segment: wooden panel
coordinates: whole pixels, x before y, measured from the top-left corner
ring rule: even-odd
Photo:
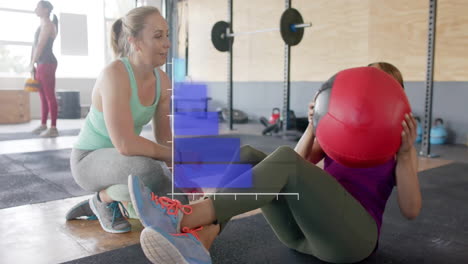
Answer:
[[[313,27],[306,30],[303,40],[299,45],[292,48],[291,81],[324,81],[341,69],[365,65],[374,61],[387,61],[396,65],[403,73],[406,81],[424,81],[426,72],[428,28],[428,1],[343,0],[337,1],[317,0],[319,1],[298,0],[293,2],[293,6],[300,11],[305,21],[313,23]],[[190,74],[195,80],[206,81],[227,81],[227,53],[217,52],[211,43],[210,34],[213,24],[220,20],[227,20],[227,1],[199,0],[189,2]],[[468,45],[468,17],[464,14],[468,7],[468,1],[462,0],[439,1],[437,24],[435,66],[435,81],[468,81],[468,53],[464,50]],[[272,32],[246,36],[240,36],[235,38],[234,67],[234,81],[283,81],[284,56],[283,43],[278,32]],[[235,32],[277,27],[281,14],[284,10],[284,1],[259,0],[255,1],[237,0],[234,4],[234,28]]]
[[[216,22],[222,20],[227,21],[227,1],[198,0],[196,1],[188,1],[189,11],[189,70],[188,74],[193,80],[202,81],[225,81],[227,77],[227,53],[222,53],[216,50],[211,42],[211,29]]]
[[[22,90],[0,90],[0,124],[8,124],[15,123],[30,122],[30,100],[29,93]]]
[[[236,37],[234,47],[234,79],[238,81],[261,81],[282,80],[283,76],[284,52],[283,42],[279,31],[273,31],[249,35],[245,35]],[[234,0],[234,32],[246,32],[264,29],[279,28],[279,22],[281,15],[284,10],[284,1],[256,0],[257,1],[241,0]]]
[[[386,61],[394,63],[402,72],[406,81],[424,81],[426,77],[428,30],[429,1],[413,1],[399,0],[391,1],[377,0],[370,2],[369,45],[370,61]],[[454,0],[450,1],[438,1],[435,54],[434,81],[468,81],[468,54],[465,50],[468,45],[468,17],[465,13],[468,8],[468,2],[463,0]]]
[[[468,54],[467,50],[468,44],[468,17],[467,13],[468,7],[468,1],[464,0],[452,0],[448,1],[438,1],[437,24],[436,40],[435,71],[434,79],[438,81],[468,81]]]
[[[386,61],[392,63],[401,70],[405,81],[423,80],[425,77],[427,50],[427,29],[428,1],[402,1],[404,0],[390,1],[379,0],[370,2],[369,42],[369,57],[370,61]]]
[[[302,43],[292,48],[292,81],[321,81],[328,78],[340,69],[363,65],[368,62],[367,52],[368,48],[367,36],[368,32],[368,1],[355,0],[331,1],[309,1],[303,0],[294,2],[294,7],[300,11],[305,21],[314,23],[314,27],[306,29]],[[227,53],[221,53],[214,49],[210,39],[210,34],[213,24],[219,20],[227,20],[227,5],[225,1],[199,0],[201,1],[189,1],[189,10],[190,60],[189,73],[194,80],[209,81],[227,81]],[[269,32],[252,35],[236,37],[234,51],[234,81],[283,81],[284,70],[284,46],[279,32]],[[234,2],[234,32],[240,32],[279,27],[279,21],[284,8],[284,1],[278,1],[260,0],[256,1],[240,0]]]
[[[292,68],[291,66],[292,81],[325,81],[338,71],[346,68],[362,66],[368,64],[368,29],[369,13],[368,9],[369,1],[355,0],[331,1],[324,0],[316,1],[303,0],[301,1],[294,1],[294,5],[301,13],[305,21],[312,22],[313,27],[306,30],[303,41],[292,50]]]

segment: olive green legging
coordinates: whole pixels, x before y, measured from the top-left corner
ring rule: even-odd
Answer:
[[[267,155],[249,146],[243,146],[240,150],[240,163],[248,163],[254,165],[251,171],[253,187],[246,189],[237,189],[229,188],[229,184],[216,193],[299,193],[299,199],[295,196],[257,195],[237,195],[235,200],[234,195],[217,195],[211,196],[218,222],[224,225],[233,216],[255,209],[260,208],[280,241],[288,247],[303,253],[313,255],[322,260],[335,263],[346,263],[359,261],[369,256],[376,246],[378,234],[376,223],[360,203],[348,193],[336,179],[318,167],[299,156],[293,149],[284,146],[277,149],[271,154]]]

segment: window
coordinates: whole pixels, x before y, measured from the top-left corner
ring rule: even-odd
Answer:
[[[0,76],[14,76],[27,74],[30,60],[32,46],[34,39],[34,34],[37,28],[33,26],[38,25],[39,18],[31,10],[27,10],[24,8],[29,8],[27,2],[20,5],[16,2],[8,8],[5,8],[5,1],[1,0],[0,3],[0,25],[8,25],[0,27]],[[36,3],[32,3],[32,10],[36,5]],[[18,7],[18,9],[13,9],[14,7]]]
[[[64,1],[52,0],[51,2],[54,6],[53,14],[57,15],[59,22],[59,32],[54,45],[54,53],[58,61],[58,66],[56,76],[60,78],[96,78],[104,66],[113,59],[113,55],[110,43],[110,34],[113,22],[124,15],[135,6],[136,2],[132,0],[96,0]],[[28,76],[27,66],[29,65],[34,36],[35,32],[39,26],[40,20],[33,12],[39,0],[24,0],[18,1],[0,0],[0,37],[0,77],[19,77],[23,78]],[[60,15],[63,13],[82,15],[86,16],[88,49],[88,55],[70,55],[62,54],[61,37],[60,31],[69,29],[62,28]],[[162,3],[160,0],[146,0],[146,4]]]
[[[110,63],[114,58],[114,56],[111,44],[111,32],[113,23],[119,18],[123,17],[129,10],[133,9],[135,4],[133,1],[121,0],[104,0],[104,5],[105,27],[105,59],[106,63]]]
[[[125,15],[127,12],[135,7],[135,3],[134,1],[124,0],[104,0],[105,10],[104,14],[106,19],[111,19],[115,20]]]
[[[108,2],[107,8],[111,10],[112,15],[120,12],[119,5],[125,6],[124,2],[132,8],[132,1],[124,0],[92,0],[70,1],[58,1],[51,1],[54,6],[53,14],[57,15],[59,22],[59,30],[57,38],[54,43],[54,53],[58,61],[58,66],[56,76],[59,78],[96,78],[106,63],[106,54],[109,49],[106,41],[108,32],[107,26],[108,22],[102,17],[105,13],[104,5],[104,1]],[[0,77],[19,77],[23,78],[28,76],[28,69],[35,32],[39,26],[40,21],[33,11],[39,0],[27,0],[15,1],[7,0],[0,0],[0,45]],[[73,28],[66,25],[62,28],[60,15],[65,13],[80,15],[86,17],[87,31],[87,39],[88,51],[87,55],[77,54],[62,54],[62,49],[61,45],[62,41],[60,31],[65,30],[73,39]]]
[[[17,10],[34,11],[35,8],[39,0],[24,0],[18,1],[4,0],[0,0],[0,9],[13,9]]]
[[[39,25],[39,18],[33,13],[20,12],[6,11],[0,9],[0,25],[2,25],[0,28],[0,40],[3,41],[28,42],[32,43],[34,40],[34,34],[36,30]]]
[[[27,68],[30,62],[31,46],[15,45],[0,45],[0,73],[4,73],[4,75],[14,76],[17,75],[23,75],[28,72]]]

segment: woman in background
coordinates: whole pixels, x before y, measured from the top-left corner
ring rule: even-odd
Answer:
[[[33,78],[39,81],[41,88],[40,87],[39,92],[41,103],[41,125],[32,131],[35,134],[39,134],[43,137],[58,137],[58,132],[56,125],[58,108],[55,93],[55,75],[57,67],[57,60],[53,53],[53,44],[58,32],[58,20],[55,14],[53,17],[53,21],[50,20],[50,15],[54,5],[47,1],[39,1],[36,7],[35,12],[38,17],[40,17],[41,23],[35,34],[35,36],[30,65],[31,73]],[[51,124],[49,130],[47,127],[47,118],[50,111],[51,117]]]

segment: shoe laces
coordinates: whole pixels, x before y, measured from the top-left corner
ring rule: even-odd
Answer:
[[[162,208],[168,209],[167,210],[167,214],[172,215],[177,215],[179,211],[179,210],[188,215],[192,213],[192,207],[187,205],[183,205],[180,201],[168,198],[169,197],[162,197],[158,196],[153,193],[151,193],[151,200],[155,202],[156,204],[160,204]]]
[[[184,236],[189,237],[189,233],[190,234],[199,240],[200,240],[200,237],[199,237],[197,232],[202,230],[203,228],[203,226],[200,226],[200,227],[192,229],[187,227],[183,227],[182,229],[182,233],[172,234],[170,235],[177,236]]]
[[[113,211],[112,224],[113,226],[117,219],[123,218],[124,216],[127,217],[129,216],[128,212],[125,207],[122,203],[118,201],[115,201],[106,206],[109,208]],[[120,207],[123,209],[123,216],[120,208]],[[119,207],[120,204],[121,206]]]

